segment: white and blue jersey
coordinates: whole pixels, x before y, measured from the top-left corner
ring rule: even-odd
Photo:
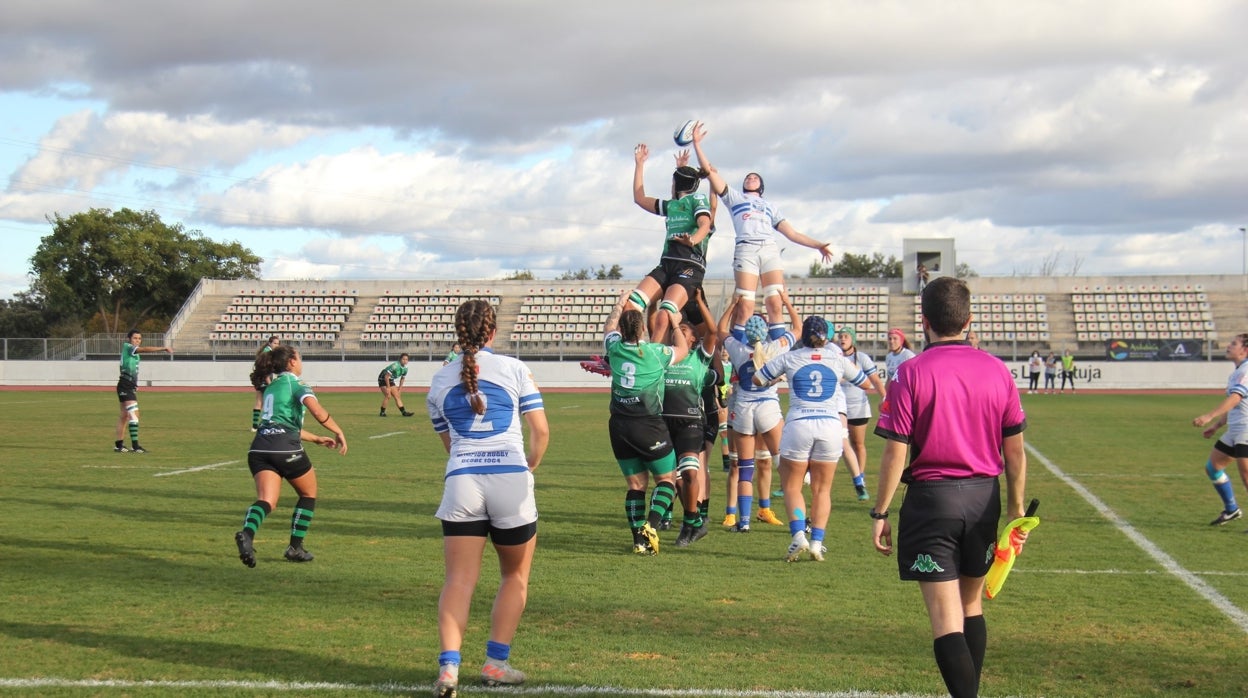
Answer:
[[[889,352],[885,358],[885,372],[886,382],[891,382],[897,379],[897,371],[901,364],[917,356],[912,350],[903,347],[900,351],[895,353]]]
[[[871,408],[868,396],[865,388],[851,384],[843,385],[846,399],[847,417],[852,419],[871,418]],[[878,373],[878,369],[873,359],[868,355],[856,349],[853,355],[846,358],[868,377]]]
[[[769,383],[783,376],[789,385],[790,393],[789,408],[786,418],[787,422],[815,418],[838,418],[842,402],[836,398],[842,382],[860,386],[866,381],[866,375],[856,366],[842,355],[839,348],[831,346],[816,348],[804,347],[791,350],[767,362],[758,372],[760,379]]]
[[[775,385],[756,386],[752,380],[757,369],[754,360],[756,351],[763,357],[769,358],[787,352],[795,342],[795,336],[788,331],[778,339],[762,341],[756,348],[748,344],[742,331],[734,328],[724,342],[724,347],[728,353],[729,359],[738,377],[738,382],[735,396],[736,404],[773,400],[778,401],[778,391]]]
[[[543,401],[528,368],[516,358],[496,355],[487,348],[475,353],[478,370],[478,390],[485,403],[485,413],[478,415],[473,411],[468,394],[460,379],[461,363],[455,362],[440,369],[432,378],[427,399],[427,407],[435,432],[441,434],[449,431],[451,443],[446,475],[529,472],[520,416],[531,411],[544,409]]]
[[[736,243],[763,243],[775,241],[773,231],[785,219],[776,206],[762,197],[754,194],[746,194],[729,186],[721,196],[722,200],[729,209],[733,223],[736,236]]]
[[[1232,444],[1248,442],[1248,360],[1237,365],[1228,378],[1226,393],[1228,397],[1232,395],[1240,395],[1241,401],[1226,414],[1227,425],[1227,435]]]

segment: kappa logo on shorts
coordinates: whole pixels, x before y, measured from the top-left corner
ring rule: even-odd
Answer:
[[[919,554],[916,558],[914,564],[910,567],[910,571],[915,572],[927,573],[938,572],[944,572],[944,569],[939,566],[932,558],[929,554]]]
[[[658,441],[647,450],[651,451],[655,451],[667,445],[669,443],[666,441]]]
[[[987,547],[985,559],[985,563],[988,563],[992,561],[995,555],[996,547],[995,541]]]
[[[300,457],[300,454],[294,454],[286,459],[287,464],[288,463],[292,463],[298,461]]]

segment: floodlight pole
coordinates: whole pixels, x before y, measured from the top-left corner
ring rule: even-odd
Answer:
[[[1242,275],[1242,290],[1248,293],[1248,227],[1240,227],[1239,230],[1241,232],[1243,243],[1241,256],[1242,268],[1241,277]]]

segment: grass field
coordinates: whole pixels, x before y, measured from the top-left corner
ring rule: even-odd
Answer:
[[[322,399],[349,436],[349,455],[313,451],[321,490],[307,546],[318,558],[300,566],[282,560],[294,495],[289,488],[256,539],[260,565],[251,570],[239,563],[232,537],[255,494],[245,464],[252,393],[143,392],[142,440],[150,454],[113,454],[111,443],[117,402],[110,392],[0,392],[0,588],[0,692],[18,696],[428,695],[438,653],[435,608],[441,582],[441,538],[433,513],[440,496],[444,457],[424,415],[423,395],[409,395],[416,417],[378,419],[373,393],[324,393]],[[669,546],[654,558],[632,556],[623,513],[623,482],[606,446],[604,394],[547,394],[553,439],[536,484],[541,520],[528,609],[513,649],[513,663],[531,675],[526,695],[797,692],[854,696],[943,694],[918,588],[898,581],[895,564],[870,548],[867,504],[856,502],[843,470],[834,487],[827,562],[782,563],[788,533],[758,524],[748,537],[717,531],[685,551]],[[1202,469],[1209,446],[1189,420],[1217,403],[1219,395],[1111,396],[1024,396],[1029,419],[1029,496],[1040,497],[1042,522],[1000,598],[986,602],[990,640],[982,690],[986,696],[1248,696],[1248,521],[1210,528],[1219,503]],[[488,561],[464,649],[466,678],[473,676],[483,656],[497,565]],[[712,512],[722,517],[723,480],[715,467]],[[869,437],[874,474],[880,439]]]

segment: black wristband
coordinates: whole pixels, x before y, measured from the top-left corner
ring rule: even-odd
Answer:
[[[889,512],[886,510],[882,512],[877,512],[874,508],[869,511],[869,515],[872,519],[879,520],[885,520],[888,518]]]

